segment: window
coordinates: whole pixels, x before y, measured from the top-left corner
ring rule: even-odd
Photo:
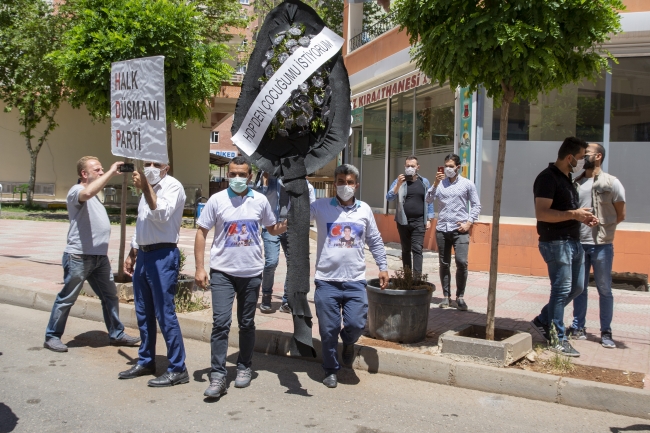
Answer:
[[[247,69],[247,65],[245,64],[238,64],[235,72],[237,74],[243,75],[245,74]]]
[[[215,143],[219,143],[219,131],[211,131],[210,136],[210,142],[211,144]]]
[[[650,142],[650,57],[639,57],[637,58],[619,58],[619,63],[612,65],[611,129],[610,142]]]
[[[454,151],[455,99],[455,93],[447,86],[441,88],[436,85],[426,85],[416,89],[415,114],[415,154],[418,158],[422,176],[428,178],[431,183],[436,176],[436,168],[444,164],[444,157]]]
[[[249,5],[249,0],[239,0],[240,4],[247,5]]]
[[[413,153],[413,125],[414,91],[409,91],[391,98],[390,119],[390,140],[389,147],[390,151],[389,160],[389,172],[388,179],[389,186],[398,175],[404,172],[405,159]],[[396,201],[388,203],[390,209],[396,209]]]
[[[362,194],[361,199],[367,203],[374,210],[384,212],[384,201],[387,188],[385,176],[386,134],[386,110],[387,100],[364,107],[362,150],[362,161],[361,184]]]

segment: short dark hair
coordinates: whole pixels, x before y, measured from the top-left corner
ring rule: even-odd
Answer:
[[[230,170],[230,166],[231,164],[240,165],[244,165],[244,164],[248,166],[248,174],[252,174],[252,169],[251,164],[248,159],[243,156],[237,156],[232,159],[228,165],[228,169]]]
[[[345,225],[343,230],[345,231],[346,230],[350,230],[351,232],[351,226],[347,225]]]
[[[418,162],[418,158],[414,155],[411,155],[407,157],[405,161],[414,160],[417,162]]]
[[[357,168],[353,165],[349,164],[342,164],[335,169],[334,176],[336,182],[336,177],[340,174],[342,174],[346,176],[349,175],[354,175],[357,183],[359,183],[359,172]]]
[[[574,156],[580,153],[581,149],[585,149],[588,147],[588,143],[580,138],[574,137],[567,137],[563,142],[558,151],[558,159],[563,159],[570,154]]]
[[[606,152],[605,148],[599,143],[593,142],[589,144],[594,144],[596,147],[597,148],[597,152],[601,154],[602,156],[602,157],[601,161],[605,160]]]
[[[461,165],[461,161],[459,156],[458,155],[454,153],[450,153],[445,157],[444,162],[450,161],[450,160],[454,162],[456,166],[460,166]]]

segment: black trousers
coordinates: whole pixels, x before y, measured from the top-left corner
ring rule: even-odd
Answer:
[[[408,225],[397,224],[397,229],[400,237],[402,252],[402,262],[404,268],[408,267],[416,274],[421,275],[422,271],[423,255],[422,257],[423,244],[426,228],[423,217],[416,220],[409,220]]]
[[[450,273],[451,251],[453,246],[455,254],[456,272],[456,282],[457,288],[456,293],[456,297],[461,297],[464,295],[468,274],[467,268],[468,262],[469,238],[469,233],[461,233],[457,230],[447,232],[436,231],[436,239],[438,247],[439,259],[439,273],[444,295],[446,297],[450,297]]]

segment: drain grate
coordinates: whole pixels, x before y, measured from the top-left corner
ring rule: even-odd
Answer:
[[[648,282],[648,274],[625,272],[612,272],[612,288],[615,289],[647,292],[649,291]],[[590,276],[589,287],[596,287],[593,272]]]

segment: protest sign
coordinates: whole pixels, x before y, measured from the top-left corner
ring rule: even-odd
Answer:
[[[168,164],[165,99],[164,70],[164,56],[156,56],[112,63],[111,76],[111,149],[113,155]]]

